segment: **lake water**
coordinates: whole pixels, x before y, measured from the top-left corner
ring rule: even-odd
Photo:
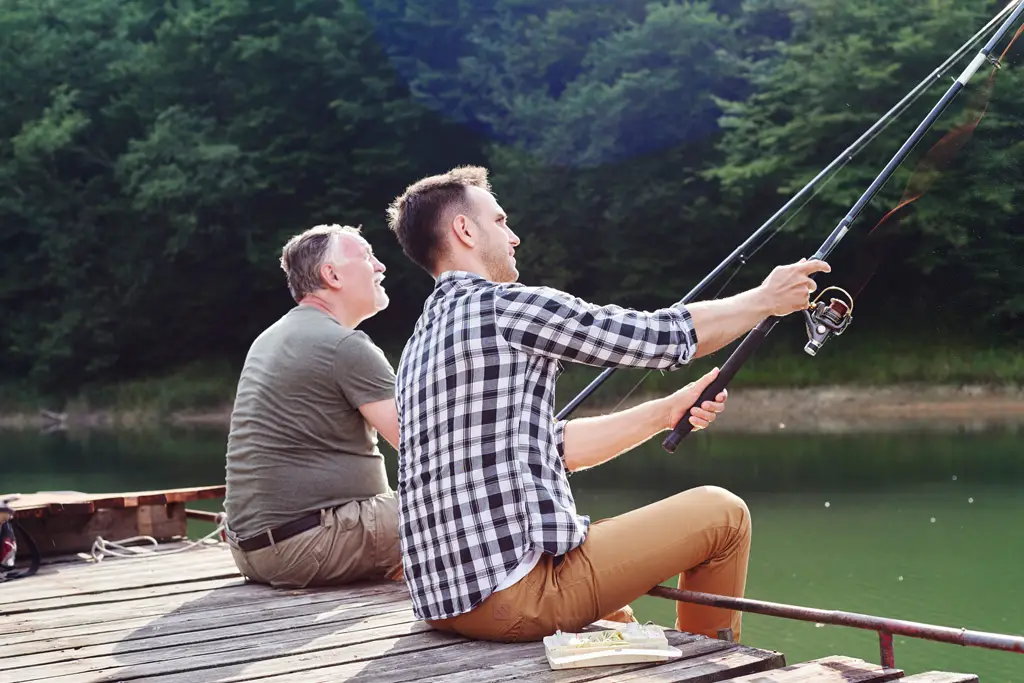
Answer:
[[[657,441],[594,470],[579,473],[571,479],[580,510],[596,519],[614,515],[696,485],[717,484],[744,496],[752,512],[754,532],[747,596],[756,599],[893,617],[955,627],[1024,635],[1024,439],[1014,426],[993,431],[940,433],[919,432],[833,435],[703,433],[686,441],[672,456],[664,452]],[[98,492],[216,484],[224,482],[222,430],[170,430],[158,432],[95,431],[78,434],[0,431],[1,491],[77,490]],[[876,633],[746,614],[743,642],[784,652],[789,663],[839,653],[879,662]],[[969,648],[896,637],[896,664],[911,674],[929,669],[972,671],[985,683],[1024,681],[1024,655]],[[675,614],[671,602],[646,596],[633,605],[640,619],[671,626]],[[220,501],[203,501],[196,508],[217,509]],[[394,482],[394,460],[389,452],[389,470]],[[196,534],[211,527],[195,524]]]

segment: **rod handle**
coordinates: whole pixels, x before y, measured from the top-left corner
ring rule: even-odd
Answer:
[[[702,405],[704,401],[712,401],[729,383],[741,367],[753,354],[763,342],[767,335],[780,319],[776,316],[772,316],[761,321],[757,326],[753,328],[726,361],[713,381],[708,385],[694,404],[687,409],[670,434],[664,439],[662,446],[668,453],[673,453],[681,441],[695,429],[689,421],[690,413],[693,406]]]

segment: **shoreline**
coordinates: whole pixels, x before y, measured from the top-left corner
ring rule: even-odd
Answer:
[[[913,429],[976,430],[1000,426],[1024,425],[1024,387],[972,385],[897,385],[876,387],[840,385],[802,388],[739,388],[731,390],[726,411],[715,421],[714,430],[738,433],[763,433],[787,431],[826,433],[854,431],[885,431]],[[96,429],[144,430],[162,427],[228,429],[231,405],[226,403],[221,406],[163,414],[155,410],[136,409],[128,410],[100,409],[58,413],[46,410],[0,414],[0,429],[16,430],[65,431]],[[611,410],[614,404],[581,408],[576,416],[596,415]],[[630,407],[653,396],[635,396],[619,408]]]

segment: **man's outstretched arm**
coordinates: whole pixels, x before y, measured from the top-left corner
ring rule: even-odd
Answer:
[[[682,366],[699,357],[716,351],[749,331],[761,320],[771,315],[782,316],[806,308],[810,294],[817,285],[809,276],[815,272],[829,272],[829,267],[823,261],[805,261],[775,268],[760,286],[732,297],[684,305],[680,303],[650,313],[613,306],[598,306],[549,287],[526,287],[512,288],[498,295],[495,302],[495,318],[499,331],[512,346],[529,353],[601,367],[643,367],[665,369]]]
[[[666,429],[671,429],[699,397],[702,392],[718,374],[717,368],[696,381],[665,397],[649,401],[629,409],[606,415],[573,419],[564,423],[563,446],[563,460],[568,471],[578,471],[604,463],[633,448]],[[728,393],[724,391],[712,402],[705,402],[703,406],[696,406],[690,412],[690,422],[697,428],[706,428],[724,408]]]
[[[783,316],[804,309],[817,284],[809,277],[815,272],[829,272],[830,268],[826,262],[801,260],[797,263],[785,266],[776,267],[758,287],[727,298],[693,303],[687,305],[700,345],[696,357],[703,357],[720,349],[748,332],[762,320],[772,315]]]

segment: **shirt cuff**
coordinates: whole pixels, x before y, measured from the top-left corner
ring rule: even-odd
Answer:
[[[565,462],[565,453],[564,432],[567,420],[555,420],[553,424],[552,432],[557,453],[564,466]]]
[[[680,362],[684,364],[690,362],[696,357],[698,350],[698,337],[696,329],[693,323],[692,316],[685,304],[680,301],[673,305],[672,308],[681,314],[682,322],[681,331],[685,339],[683,353],[684,357],[680,358]]]

